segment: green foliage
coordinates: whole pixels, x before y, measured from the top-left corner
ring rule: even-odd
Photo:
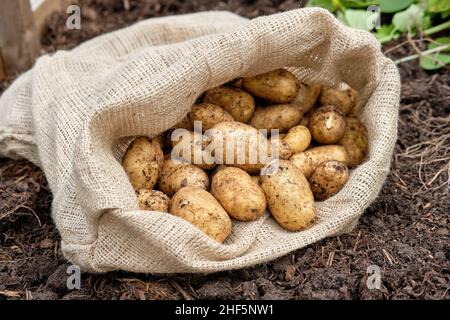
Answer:
[[[450,16],[450,0],[309,0],[306,6],[316,6],[324,8],[336,14],[337,18],[344,24],[352,27],[368,31],[372,31],[382,44],[383,43],[396,39],[401,35],[407,33],[414,35],[419,32],[430,35],[450,28],[450,22],[445,20]],[[422,56],[421,61],[422,67],[427,70],[434,70],[448,63],[449,55],[442,53],[437,53],[432,57]],[[379,14],[386,14],[390,19],[387,24],[375,28],[376,22],[379,18]],[[379,12],[370,12],[366,9],[372,5],[379,6]],[[443,19],[445,22],[435,25],[439,19]],[[448,38],[440,38],[439,41],[447,41]],[[432,43],[429,49],[433,49],[436,43]]]
[[[450,64],[450,54],[446,54],[441,52],[450,52],[450,37],[441,37],[443,38],[438,38],[434,40],[434,42],[429,45],[428,49],[436,48],[444,45],[448,45],[447,48],[439,52],[433,53],[427,55],[423,55],[420,59],[420,64],[423,69],[428,70],[435,70],[440,68],[447,64]]]

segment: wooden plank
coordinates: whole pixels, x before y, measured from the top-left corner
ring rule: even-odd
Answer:
[[[1,16],[0,23],[0,49],[2,56],[3,64],[3,68],[7,76],[12,76],[17,73],[22,72],[30,68],[34,63],[40,52],[40,45],[29,0],[0,0],[0,7]]]

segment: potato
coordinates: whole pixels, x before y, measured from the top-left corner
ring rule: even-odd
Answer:
[[[255,108],[255,104],[254,100],[252,96],[246,92],[238,88],[232,87],[226,87],[222,86],[220,87],[212,88],[206,92],[203,98],[203,102],[213,104],[221,107],[227,111],[235,120],[240,122],[247,123],[251,118]]]
[[[205,190],[209,190],[209,178],[207,174],[201,169],[195,166],[190,164],[181,165],[176,168],[168,175],[160,178],[159,188],[165,193],[171,196],[183,187],[188,186],[194,186],[199,187]]]
[[[232,225],[231,221],[228,215],[217,200],[208,192],[201,188],[188,186],[181,189],[173,196],[170,207],[169,212],[186,220],[197,227],[211,238],[222,243],[228,236],[231,233]]]
[[[193,126],[188,116],[185,116],[181,121],[174,126],[173,125],[173,129],[185,129],[190,131],[194,130]]]
[[[300,125],[298,125],[291,128],[283,139],[283,141],[288,147],[292,153],[296,153],[301,152],[307,149],[311,142],[311,133],[307,127]]]
[[[282,137],[284,134],[282,135],[276,135],[274,136],[269,139],[270,147],[271,145],[270,154],[272,155],[273,159],[277,158],[286,160],[290,158],[291,157],[293,153],[287,143],[286,144]]]
[[[320,146],[311,148],[306,150],[306,151],[294,154],[290,159],[291,162],[299,168],[300,168],[306,178],[309,178],[318,165],[324,162],[333,160],[342,162],[347,166],[349,162],[349,157],[347,152],[344,147],[337,145],[328,145],[324,146]]]
[[[298,90],[298,83],[296,77],[288,71],[283,69],[278,69],[265,73],[250,77],[244,78],[242,85],[246,90],[255,96],[269,101],[274,103],[283,104],[290,103],[296,97]]]
[[[236,122],[223,122],[216,125],[210,130],[205,133],[211,138],[211,145],[214,150],[215,162],[218,164],[223,164],[240,168],[250,173],[259,173],[259,171],[269,159],[270,151],[270,145],[266,137],[260,133],[257,129],[246,124]]]
[[[252,175],[251,178],[254,183],[258,185],[259,185],[260,176],[258,175]]]
[[[228,214],[233,218],[240,221],[249,221],[256,220],[264,214],[266,207],[266,201],[265,196],[258,184],[255,184],[250,175],[241,169],[233,167],[225,167],[218,171],[214,176],[211,183],[211,191],[214,196],[219,202]]]
[[[178,132],[174,131],[171,136],[173,149],[171,153],[172,158],[178,158],[184,161],[195,165],[202,169],[207,170],[211,169],[215,167],[215,163],[213,163],[213,158],[208,156],[208,153],[203,150],[209,145],[210,139],[206,135],[202,135],[200,132],[196,133],[194,131],[184,132],[180,132],[183,134],[181,136],[177,136]]]
[[[356,105],[358,100],[358,94],[355,90],[351,88],[344,90],[339,90],[328,87],[323,87],[319,100],[322,106],[328,105],[332,105],[341,110],[345,115],[349,114]]]
[[[163,212],[168,212],[169,205],[170,199],[166,194],[160,191],[156,190],[140,189],[136,190],[140,210],[158,211]]]
[[[307,180],[299,168],[298,168],[290,162],[285,160],[279,160],[279,168],[272,173],[265,175],[261,175],[260,181],[260,185],[266,197],[268,206],[272,215],[281,227],[290,231],[298,231],[306,228],[313,223],[316,216],[316,212],[314,199]],[[269,165],[276,165],[276,160]]]
[[[346,120],[347,124],[346,129],[343,136],[336,144],[343,146],[347,150],[349,157],[349,161],[348,166],[351,168],[355,167],[363,162],[368,150],[368,140],[367,131],[365,127],[361,121],[357,118],[353,117],[347,117]]]
[[[323,106],[314,111],[311,116],[309,120],[308,127],[311,133],[313,139],[319,143],[324,144],[334,144],[343,136],[345,129],[346,124],[345,117],[341,111],[337,108],[333,106]]]
[[[130,145],[124,155],[122,165],[129,178],[130,182],[134,189],[144,188],[149,189],[153,189],[153,188],[157,182],[163,162],[163,153],[158,139],[151,139],[147,137],[137,137]]]
[[[317,84],[308,84],[300,81],[297,95],[291,104],[295,105],[300,108],[303,113],[309,112],[313,107],[318,99],[322,89],[322,86]]]
[[[302,117],[302,113],[299,108],[294,105],[290,104],[278,104],[256,109],[251,119],[249,124],[254,127],[258,129],[265,129],[269,130],[273,129],[277,129],[281,132],[287,132],[291,128],[299,123]]]
[[[330,161],[319,164],[312,174],[309,180],[310,184],[315,200],[322,201],[327,199],[339,192],[348,180],[348,170],[346,166],[341,162],[337,161]]]
[[[211,128],[216,124],[221,122],[230,121],[234,121],[234,119],[227,111],[220,107],[213,104],[207,103],[199,103],[201,104],[196,104],[192,107],[191,111],[188,115],[189,120],[191,121],[192,127],[194,127],[194,122],[197,121],[201,123],[203,132]]]

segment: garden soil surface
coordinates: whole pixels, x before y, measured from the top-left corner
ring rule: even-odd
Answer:
[[[80,290],[68,290],[66,284],[68,263],[60,253],[60,237],[50,216],[52,196],[42,171],[30,162],[0,159],[0,299],[276,299],[450,299],[449,226],[450,201],[449,190],[450,131],[450,73],[448,68],[432,73],[421,71],[418,60],[399,64],[402,81],[399,132],[390,174],[378,198],[365,212],[355,230],[349,234],[323,240],[275,261],[240,270],[204,275],[181,274],[163,276],[117,272],[99,275],[82,274]],[[120,28],[146,18],[214,9],[229,10],[249,18],[297,8],[299,1],[273,1],[265,0],[220,2],[197,0],[193,1],[171,0],[161,4],[156,1],[80,1],[82,12],[81,30],[65,30],[66,13],[56,13],[49,18],[41,40],[44,52],[71,48],[99,34]],[[383,51],[394,60],[415,53],[414,47],[403,38],[383,47]],[[372,274],[378,267],[381,275],[380,289],[370,289]],[[427,45],[427,39],[416,38],[414,44],[421,50]],[[6,89],[13,79],[0,83],[0,93]]]

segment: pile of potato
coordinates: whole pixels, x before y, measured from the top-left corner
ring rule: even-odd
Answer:
[[[357,117],[358,93],[351,88],[342,91],[316,84],[301,83],[288,70],[280,69],[251,77],[236,79],[222,86],[208,90],[192,108],[191,112],[178,125],[157,137],[138,137],[131,143],[124,156],[122,164],[137,195],[139,206],[142,210],[169,212],[190,222],[216,241],[223,242],[232,231],[232,219],[243,221],[252,221],[261,217],[267,209],[282,228],[291,231],[303,230],[314,222],[316,215],[315,201],[323,201],[339,192],[348,180],[348,170],[362,163],[367,152],[368,142],[366,128]],[[204,152],[209,144],[214,144],[226,134],[227,139],[242,139],[244,133],[254,133],[258,138],[245,140],[246,150],[241,156],[245,161],[217,165],[203,157],[194,162],[193,155],[181,156],[182,161],[174,160],[170,152],[180,143],[188,143],[191,148]],[[262,140],[277,149],[279,160],[250,163],[248,151]],[[279,129],[279,135],[266,138],[258,136],[259,129]],[[190,134],[177,140],[171,135],[175,128],[188,129]],[[201,121],[202,131],[213,133],[206,137],[194,131],[194,121]],[[226,151],[215,150],[215,156],[226,158]],[[277,164],[277,170],[268,170]]]

